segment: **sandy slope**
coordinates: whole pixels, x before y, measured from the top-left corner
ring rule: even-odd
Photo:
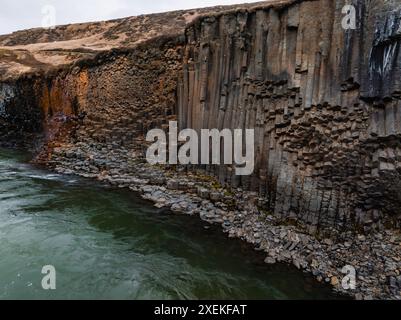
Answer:
[[[53,67],[72,63],[80,59],[90,57],[101,51],[124,47],[133,47],[139,43],[163,35],[175,35],[184,34],[185,26],[200,16],[214,14],[224,11],[240,9],[249,9],[260,6],[291,2],[294,0],[271,0],[262,2],[229,6],[220,6],[200,9],[186,10],[124,18],[115,20],[99,22],[75,24],[59,26],[53,29],[47,29],[39,28],[20,31],[7,35],[0,35],[0,80],[17,77],[24,73],[45,70]]]

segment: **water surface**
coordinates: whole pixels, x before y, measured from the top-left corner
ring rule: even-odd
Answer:
[[[76,177],[56,175],[33,167],[26,163],[27,156],[17,152],[0,149],[0,299],[290,299],[332,298],[329,288],[318,285],[314,280],[295,269],[280,265],[269,267],[263,263],[263,257],[239,241],[230,240],[217,228],[207,229],[197,217],[177,216],[159,210],[129,191],[111,189]],[[42,277],[41,270],[44,265],[53,265],[56,269],[57,289],[50,291],[43,290],[41,285]]]

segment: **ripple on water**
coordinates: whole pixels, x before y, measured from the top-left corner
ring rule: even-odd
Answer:
[[[237,241],[228,240],[222,232],[213,229],[205,230],[202,222],[192,217],[162,214],[148,203],[127,191],[102,188],[84,180],[47,173],[36,169],[22,162],[26,157],[18,153],[0,150],[0,237],[2,242],[0,248],[0,298],[7,299],[13,298],[26,299],[44,298],[87,299],[92,298],[115,299],[248,299],[325,298],[333,297],[328,288],[317,285],[312,279],[291,268],[283,266],[266,267],[260,256]],[[41,267],[48,264],[55,265],[57,272],[57,290],[49,292],[41,289]]]

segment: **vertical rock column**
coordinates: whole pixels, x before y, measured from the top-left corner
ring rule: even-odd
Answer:
[[[398,111],[399,81],[390,77],[398,72],[398,16],[392,12],[397,4],[379,5],[375,2],[355,2],[358,26],[356,30],[343,30],[342,25],[344,0],[307,1],[281,6],[268,6],[247,10],[237,10],[199,19],[187,28],[184,66],[179,89],[178,109],[181,128],[255,129],[256,166],[253,177],[237,177],[232,166],[207,167],[208,172],[216,174],[223,183],[258,192],[263,199],[266,207],[284,219],[295,219],[306,224],[311,232],[324,228],[347,228],[358,224],[367,225],[375,222],[370,218],[374,212],[386,212],[390,218],[397,214],[385,199],[379,200],[379,196],[386,198],[383,192],[372,191],[376,188],[391,190],[391,199],[398,198],[389,181],[373,178],[382,169],[392,170],[391,181],[399,175],[390,162],[396,161],[398,149],[386,150],[375,158],[374,154],[382,150],[374,138],[396,136],[401,117]],[[387,41],[374,34],[374,26],[379,23],[378,31]],[[384,90],[382,84],[387,81],[392,87]],[[383,17],[388,20],[383,25]]]

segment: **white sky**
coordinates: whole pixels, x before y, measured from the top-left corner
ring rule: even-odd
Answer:
[[[188,9],[211,6],[233,4],[248,2],[257,2],[250,0],[0,0],[0,34],[6,34],[18,30],[37,27],[41,27],[44,19],[44,15],[41,11],[48,5],[52,5],[56,10],[55,21],[57,25],[81,22],[96,21],[107,20],[122,17],[132,16],[147,13],[152,13],[176,10],[179,9]]]

